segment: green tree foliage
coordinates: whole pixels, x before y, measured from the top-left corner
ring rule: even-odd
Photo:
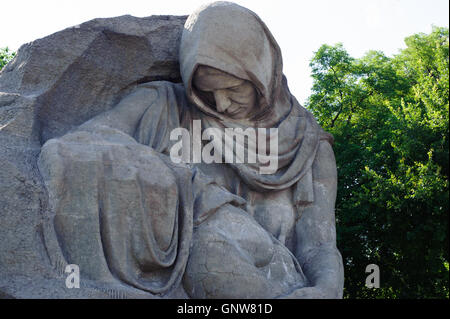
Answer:
[[[0,48],[0,70],[11,60],[14,58],[15,54],[15,52],[11,52],[8,47],[4,48]]]
[[[334,46],[322,45],[315,54],[311,62],[314,85],[307,105],[325,129],[335,136],[334,147],[338,169],[338,194],[336,206],[338,245],[344,257],[345,271],[345,296],[349,298],[449,298],[449,248],[448,225],[449,199],[449,32],[447,28],[434,27],[430,34],[416,34],[405,39],[407,47],[394,57],[387,57],[382,52],[372,51],[359,59],[352,58],[340,43]],[[380,267],[381,289],[365,289],[365,267],[373,262]]]

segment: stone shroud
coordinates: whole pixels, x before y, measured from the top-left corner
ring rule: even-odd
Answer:
[[[113,18],[95,19],[23,45],[19,50],[16,57],[0,73],[0,298],[102,298],[119,297],[100,287],[80,289],[65,289],[65,274],[53,268],[50,264],[42,237],[43,222],[47,215],[48,198],[36,162],[41,146],[49,139],[63,135],[92,117],[109,109],[130,92],[137,84],[155,80],[166,80],[181,83],[178,60],[178,46],[186,16],[155,16],[140,18],[127,15]],[[143,293],[130,296],[148,298],[152,295]]]

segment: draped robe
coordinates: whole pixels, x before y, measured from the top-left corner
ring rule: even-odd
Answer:
[[[252,192],[262,193],[293,188],[292,197],[289,202],[296,210],[298,219],[303,208],[314,201],[311,169],[320,140],[333,140],[318,125],[311,114],[301,106],[290,93],[282,69],[280,49],[265,25],[254,13],[237,5],[219,2],[203,7],[187,19],[180,46],[180,67],[183,83],[177,84],[163,81],[140,84],[130,95],[151,92],[152,99],[140,101],[146,105],[133,124],[134,132],[130,135],[108,124],[107,118],[117,112],[114,108],[62,137],[50,140],[43,146],[39,161],[39,167],[49,193],[49,211],[44,233],[48,253],[53,264],[60,269],[71,263],[79,265],[81,273],[90,281],[104,283],[106,287],[119,290],[138,289],[157,295],[167,295],[179,288],[188,262],[194,228],[228,205],[238,208],[245,212],[248,194]],[[260,175],[258,163],[227,164],[223,171],[213,169],[211,173],[193,164],[174,164],[167,156],[175,141],[170,141],[170,132],[179,126],[192,131],[193,119],[202,120],[202,128],[249,127],[277,128],[279,132],[279,167],[274,174]],[[253,83],[259,95],[259,111],[250,119],[238,121],[227,117],[203,102],[192,85],[192,78],[198,65],[210,66]],[[274,244],[289,258],[296,280],[302,281],[299,285],[306,285],[306,280],[295,258],[282,243],[271,237]]]

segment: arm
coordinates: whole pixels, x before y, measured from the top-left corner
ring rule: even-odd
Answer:
[[[144,112],[158,97],[158,93],[155,89],[149,88],[141,87],[128,95],[124,98],[115,106],[111,109],[92,118],[80,126],[77,130],[82,131],[92,131],[101,126],[119,130],[129,135],[133,136],[135,130]]]
[[[336,240],[335,217],[334,210],[337,186],[337,176],[335,158],[331,145],[325,141],[321,141],[313,166],[313,183],[315,199],[314,205],[305,209],[296,226],[296,233],[297,245],[295,254],[301,265],[304,272],[310,283],[311,287],[303,288],[297,290],[287,297],[298,298],[342,298],[343,284],[344,283],[342,258],[336,247]]]

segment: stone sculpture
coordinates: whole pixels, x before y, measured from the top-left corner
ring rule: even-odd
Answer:
[[[180,84],[177,75],[169,76],[174,65],[166,65],[162,77],[141,76],[134,80],[127,78],[115,94],[107,93],[108,104],[99,97],[94,116],[91,109],[68,125],[67,117],[52,116],[52,102],[60,98],[57,86],[47,91],[50,98],[25,120],[41,124],[29,128],[38,139],[33,140],[34,151],[28,156],[34,163],[39,199],[44,217],[37,224],[48,263],[62,277],[67,264],[77,264],[81,272],[80,296],[103,297],[102,291],[113,297],[252,298],[341,298],[343,286],[342,259],[336,247],[334,204],[336,193],[336,169],[332,146],[332,137],[321,129],[309,111],[303,108],[290,93],[283,73],[280,49],[267,27],[254,12],[229,2],[217,2],[202,7],[188,17],[184,25],[179,45]],[[255,128],[277,128],[277,169],[269,174],[261,174],[262,162],[206,162],[192,160],[191,155],[175,162],[171,152],[176,142],[170,134],[180,127],[193,136],[197,120],[203,131],[210,129],[226,133],[210,140],[218,160],[228,151],[235,155],[240,148],[250,154],[250,144],[260,145],[255,136],[230,144],[226,127],[243,131]],[[8,93],[0,98],[13,100],[29,98]],[[59,282],[56,278],[44,285],[48,291]],[[81,113],[84,105],[64,112]],[[83,92],[78,91],[77,103],[83,103]],[[35,95],[39,95],[39,83],[33,83]],[[272,146],[270,134],[261,140]],[[4,295],[14,295],[11,290],[5,289]],[[102,32],[109,38],[118,34]],[[103,81],[104,90],[108,90],[107,81]],[[139,54],[145,55],[146,45]],[[193,146],[191,153],[200,151]]]

